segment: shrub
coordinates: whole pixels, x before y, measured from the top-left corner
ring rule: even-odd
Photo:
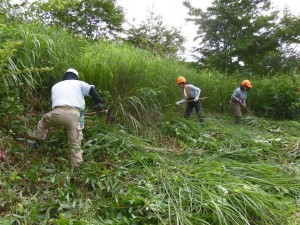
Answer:
[[[298,98],[299,98],[299,92],[296,92],[297,86],[290,77],[284,76],[276,76],[276,77],[265,79],[261,79],[256,85],[249,97],[253,103],[252,108],[257,112],[267,117],[278,119],[295,119],[299,118],[299,112],[300,106]]]

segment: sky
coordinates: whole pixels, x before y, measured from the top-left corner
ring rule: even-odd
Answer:
[[[191,59],[191,54],[192,48],[196,46],[196,43],[194,43],[193,39],[196,35],[197,29],[192,22],[186,22],[185,20],[187,17],[188,9],[182,5],[183,0],[116,0],[117,4],[124,8],[125,12],[125,19],[131,24],[137,25],[144,21],[149,14],[149,10],[155,13],[155,15],[160,15],[165,25],[169,27],[174,27],[181,30],[183,35],[186,40],[184,45],[186,49],[185,59]],[[274,8],[275,9],[283,11],[284,7],[288,7],[293,14],[300,16],[300,5],[298,0],[271,0]],[[207,7],[211,5],[212,0],[189,0],[193,7],[200,8],[205,11]]]

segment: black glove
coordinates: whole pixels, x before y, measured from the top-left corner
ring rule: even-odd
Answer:
[[[98,116],[102,116],[104,112],[104,106],[100,103],[99,103],[95,106],[96,112],[96,113]]]

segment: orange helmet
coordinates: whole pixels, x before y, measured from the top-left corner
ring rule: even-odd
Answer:
[[[242,83],[242,85],[248,87],[248,88],[252,88],[251,82],[248,80],[244,80]]]
[[[183,76],[179,76],[177,79],[177,84],[184,83],[186,82],[186,80]]]

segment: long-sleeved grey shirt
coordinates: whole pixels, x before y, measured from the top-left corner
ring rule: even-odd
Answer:
[[[236,102],[237,100],[241,100],[241,102],[245,105],[246,105],[247,91],[245,90],[241,90],[240,87],[236,89],[235,90],[232,95],[231,100],[231,101]]]
[[[187,99],[199,98],[201,91],[201,89],[191,84],[187,84],[182,88],[181,89],[183,98],[182,99],[181,101],[180,99],[180,103],[186,102]],[[186,97],[184,91],[184,89],[186,92]]]

